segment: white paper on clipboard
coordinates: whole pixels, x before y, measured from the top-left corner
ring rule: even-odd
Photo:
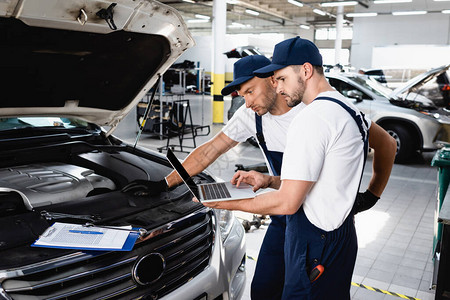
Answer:
[[[82,225],[56,222],[46,230],[32,246],[37,247],[63,248],[68,249],[97,250],[126,250],[124,247],[126,243],[130,243],[130,236],[133,232],[108,228],[92,227],[86,227]],[[133,241],[133,245],[139,235],[138,233],[134,233],[136,238],[132,237]],[[131,229],[131,225],[127,227],[123,229]]]

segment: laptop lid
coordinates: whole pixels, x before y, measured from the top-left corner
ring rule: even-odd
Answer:
[[[181,178],[192,194],[194,196],[198,199],[200,200],[200,199],[197,186],[186,170],[170,148],[169,146],[166,157],[172,166],[177,172]]]

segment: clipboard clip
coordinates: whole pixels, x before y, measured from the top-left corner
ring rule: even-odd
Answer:
[[[140,237],[143,237],[147,235],[147,230],[143,228],[135,229],[128,229],[120,227],[115,226],[99,225],[91,223],[87,222],[89,223],[84,224],[83,227],[96,227],[109,229],[120,230],[125,231],[138,233]]]

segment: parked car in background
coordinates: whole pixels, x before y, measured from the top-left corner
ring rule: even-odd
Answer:
[[[227,57],[228,58],[241,58],[252,55],[263,55],[256,47],[252,46],[241,46],[243,47],[238,47],[233,49],[229,51],[224,53]]]
[[[396,162],[406,162],[410,160],[417,151],[431,151],[436,149],[446,143],[450,143],[450,120],[448,113],[445,109],[436,107],[432,101],[423,96],[406,89],[401,92],[394,92],[370,77],[358,74],[350,73],[325,73],[329,82],[334,88],[345,96],[352,99],[358,108],[364,113],[369,116],[372,121],[377,123],[396,139],[397,143],[397,149]]]
[[[376,80],[381,83],[386,84],[387,82],[386,77],[383,70],[381,69],[366,69],[362,68],[357,72],[364,75],[373,77]]]
[[[394,91],[390,96],[394,99],[413,99],[417,98],[421,99],[425,98],[432,101],[436,106],[441,107],[449,108],[450,100],[449,72],[450,64],[435,68],[418,75],[397,88]]]
[[[161,181],[172,169],[165,157],[158,153],[127,144],[111,135],[117,125],[157,81],[158,77],[194,42],[181,17],[174,9],[155,1],[123,1],[11,0],[0,4],[0,28],[2,34],[0,67],[3,72],[0,110],[0,299],[240,299],[245,285],[245,242],[244,229],[230,211],[210,209],[192,201],[192,196],[184,185],[162,193],[143,196],[122,192],[122,188],[135,180]],[[92,223],[103,226],[129,226],[146,229],[131,251],[87,251],[30,247],[32,243],[55,221],[79,224]],[[202,172],[193,179],[198,182],[212,182],[215,178]]]

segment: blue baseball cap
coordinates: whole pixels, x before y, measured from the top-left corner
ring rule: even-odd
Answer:
[[[247,56],[243,58],[234,63],[234,70],[233,75],[234,79],[232,82],[222,89],[221,94],[225,96],[233,92],[238,86],[247,81],[255,77],[256,76],[252,73],[256,70],[266,66],[270,65],[270,60],[264,56],[260,55],[250,55],[252,56]]]
[[[302,65],[307,62],[315,66],[323,66],[322,57],[316,45],[311,41],[297,37],[285,40],[275,45],[273,56],[271,64],[254,71],[255,75],[262,78],[270,76],[269,73],[286,67],[290,65]]]

